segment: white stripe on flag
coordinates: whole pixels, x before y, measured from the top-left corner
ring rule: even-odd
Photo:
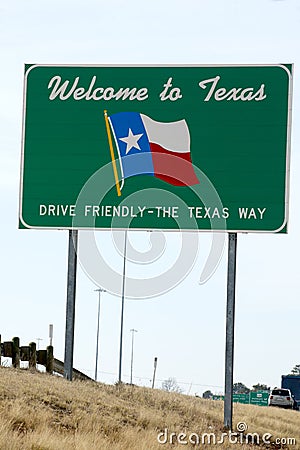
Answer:
[[[162,122],[158,122],[153,120],[149,117],[141,113],[141,117],[143,122],[150,142],[158,144],[165,148],[165,149],[179,153],[183,153],[190,152],[190,136],[188,127],[186,121],[183,119],[179,121],[166,123]]]

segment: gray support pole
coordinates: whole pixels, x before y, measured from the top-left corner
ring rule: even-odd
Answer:
[[[65,341],[64,370],[64,376],[67,380],[72,381],[73,363],[74,337],[75,309],[76,283],[77,255],[78,230],[69,230],[69,238],[68,261],[67,291],[66,318]]]
[[[233,375],[234,353],[234,333],[235,311],[235,294],[236,272],[236,257],[237,237],[237,233],[228,233],[228,267],[227,290],[227,300],[226,323],[226,339],[225,362],[225,387],[224,410],[224,428],[231,430],[232,428],[233,396]]]
[[[123,330],[124,312],[125,290],[126,265],[127,240],[127,230],[125,231],[124,240],[124,253],[123,268],[122,289],[121,313],[121,317],[120,336],[120,340],[119,361],[119,375],[118,382],[121,383],[122,381],[122,359],[123,337]]]

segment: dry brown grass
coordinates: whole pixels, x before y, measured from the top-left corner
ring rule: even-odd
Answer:
[[[191,434],[216,433],[219,438],[223,430],[223,403],[138,387],[124,386],[112,386],[87,382],[70,382],[58,377],[21,370],[0,368],[0,450],[7,450],[123,450],[151,450],[177,448],[197,448],[206,449],[213,448],[238,449],[287,448],[300,449],[300,412],[244,405],[234,405],[234,425],[242,421],[247,423],[249,427],[248,431],[263,434],[267,432],[276,437],[294,437],[298,444],[288,447],[274,447],[239,444],[206,445],[159,444],[157,440],[158,433],[168,428],[169,432]]]

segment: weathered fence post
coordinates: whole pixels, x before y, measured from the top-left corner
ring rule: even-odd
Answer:
[[[46,367],[46,371],[51,374],[53,373],[53,354],[53,347],[54,346],[51,345],[47,346],[47,358]]]
[[[13,344],[12,361],[12,363],[13,367],[18,368],[20,367],[20,349],[19,347],[20,341],[18,337],[14,337],[12,340]]]
[[[37,353],[37,364],[44,365],[46,368],[47,362],[47,350],[39,350],[35,353]]]
[[[37,369],[36,368],[36,343],[32,342],[29,345],[30,349],[29,360],[29,368]]]

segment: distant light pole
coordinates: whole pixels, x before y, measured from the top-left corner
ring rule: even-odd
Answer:
[[[98,292],[98,311],[97,328],[96,347],[96,353],[95,372],[95,381],[97,381],[98,360],[99,339],[99,334],[100,316],[100,300],[101,292],[106,292],[106,290],[99,288],[100,289],[96,289],[95,292]]]
[[[40,341],[44,340],[41,338],[36,338],[37,342],[38,340],[37,350],[39,350],[40,345]]]
[[[123,330],[124,312],[125,290],[126,265],[127,240],[127,231],[126,229],[124,236],[124,252],[123,257],[124,255],[123,266],[123,270],[122,287],[122,291],[121,312],[121,317],[120,336],[120,340],[119,361],[119,375],[118,382],[120,383],[122,382],[121,377],[122,379],[122,358],[123,336]]]
[[[131,355],[131,368],[130,383],[132,386],[133,382],[132,384],[133,378],[133,357],[134,341],[134,333],[135,333],[139,330],[131,329],[130,331],[132,334],[132,338]]]

